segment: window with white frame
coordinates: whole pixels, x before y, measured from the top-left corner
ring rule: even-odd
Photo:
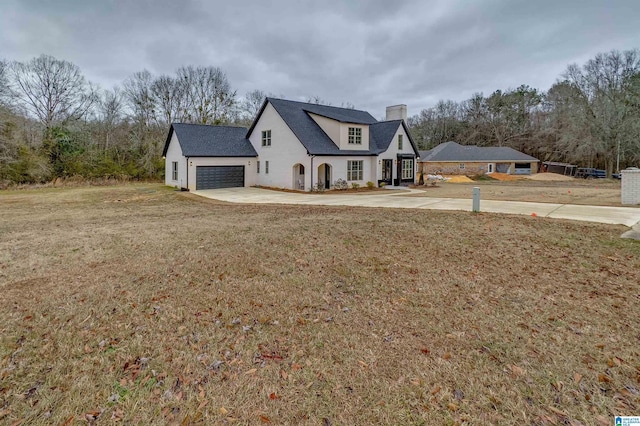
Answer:
[[[362,130],[361,128],[353,127],[349,127],[348,130],[348,143],[351,144],[362,144]]]
[[[271,146],[271,130],[266,130],[262,131],[262,146],[264,147]]]
[[[402,150],[403,148],[403,136],[404,135],[400,134],[398,136],[398,150]]]
[[[412,159],[403,159],[402,162],[402,179],[412,179],[414,176],[414,160]]]
[[[172,162],[172,179],[173,181],[177,181],[178,179],[178,163],[179,162],[176,161]]]
[[[363,162],[364,161],[360,160],[347,161],[347,181],[358,181],[363,180]]]
[[[265,161],[265,174],[268,174],[269,172],[269,161]]]
[[[256,173],[260,173],[260,162],[259,159],[256,163]]]
[[[461,163],[460,162],[459,167],[460,170],[464,170],[465,168],[465,163]]]

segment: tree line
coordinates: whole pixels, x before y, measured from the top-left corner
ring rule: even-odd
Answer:
[[[45,55],[26,62],[0,60],[0,187],[18,183],[33,183],[74,176],[89,178],[161,179],[164,172],[162,150],[169,123],[176,122],[249,126],[267,94],[256,89],[240,97],[232,87],[224,71],[216,67],[181,66],[173,75],[154,75],[145,70],[133,74],[115,88],[104,90],[87,80],[76,64]],[[441,101],[407,120],[412,134],[422,150],[447,141],[484,146],[510,146],[542,160],[570,162],[583,166],[606,168],[608,173],[640,162],[640,51],[631,50],[623,52],[613,51],[597,55],[582,66],[572,65],[546,93],[525,85],[515,89],[497,90],[488,97],[479,92],[463,102]],[[308,102],[327,103],[315,95]]]
[[[467,100],[460,102],[441,100],[433,107],[424,110],[409,119],[412,135],[422,149],[429,149],[443,142],[452,141],[467,145],[512,147],[544,161],[569,162],[580,166],[606,169],[609,175],[628,166],[640,166],[640,51],[636,49],[622,52],[616,51],[598,54],[583,65],[571,64],[546,93],[526,85],[504,91],[497,90],[488,96],[478,92]]]
[[[161,154],[168,127],[173,122],[246,126],[258,111],[266,94],[259,90],[248,92],[241,100],[232,88],[225,73],[219,68],[186,66],[178,69],[174,75],[153,75],[146,70],[134,73],[119,86],[108,90],[102,90],[87,80],[75,64],[46,55],[42,55],[27,62],[0,61],[0,187],[15,183],[30,183],[43,182],[60,177],[158,179],[165,173]]]

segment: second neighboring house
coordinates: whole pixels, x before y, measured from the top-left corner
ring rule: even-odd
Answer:
[[[251,186],[255,185],[300,190],[308,190],[319,187],[329,189],[339,179],[362,186],[370,182],[376,184],[399,185],[415,183],[418,151],[406,125],[406,105],[388,106],[386,121],[378,121],[365,111],[271,98],[267,98],[249,129],[236,127],[183,124],[172,123],[163,152],[166,163],[165,183],[170,186],[193,190]]]
[[[489,147],[467,146],[461,145],[455,142],[445,142],[427,151],[420,151],[419,160],[420,166],[418,171],[425,174],[470,175],[490,174],[494,172],[510,174],[532,174],[537,172],[539,160],[533,157],[508,147]]]

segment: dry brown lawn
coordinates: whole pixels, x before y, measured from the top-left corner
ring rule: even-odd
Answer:
[[[640,243],[618,238],[624,227],[504,215],[379,209],[223,204],[153,185],[130,185],[107,187],[0,192],[0,423],[9,424],[287,424],[334,425],[407,424],[551,424],[612,424],[614,416],[640,413]]]
[[[483,181],[468,183],[456,183],[448,182],[440,183],[435,187],[416,187],[425,190],[425,194],[416,196],[423,196],[441,198],[471,198],[472,188],[476,186],[481,187],[481,198],[489,200],[520,201],[586,205],[621,206],[621,186],[620,181],[606,179],[598,180],[588,180],[574,179],[570,181],[548,181],[523,179],[515,181]]]

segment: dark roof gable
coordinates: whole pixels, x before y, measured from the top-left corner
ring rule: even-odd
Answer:
[[[251,144],[249,140],[245,137],[247,129],[242,127],[202,125],[194,124],[173,123],[170,128],[163,151],[165,157],[174,131],[177,137],[184,157],[256,157],[257,153]]]
[[[283,120],[303,145],[310,155],[376,155],[384,151],[388,148],[392,138],[401,122],[417,155],[417,150],[406,126],[401,120],[379,122],[366,111],[286,100],[274,98],[266,98],[255,120],[247,133],[246,137],[249,138],[268,103],[270,103]],[[358,151],[354,150],[341,150],[320,127],[310,115],[311,113],[345,123],[369,125],[370,135],[370,145],[369,150]]]
[[[418,155],[418,150],[416,145],[412,138],[408,128],[403,120],[392,120],[390,121],[379,122],[369,126],[370,134],[370,149],[377,154],[384,152],[388,149],[393,138],[400,125],[402,125],[412,147],[416,155]]]

